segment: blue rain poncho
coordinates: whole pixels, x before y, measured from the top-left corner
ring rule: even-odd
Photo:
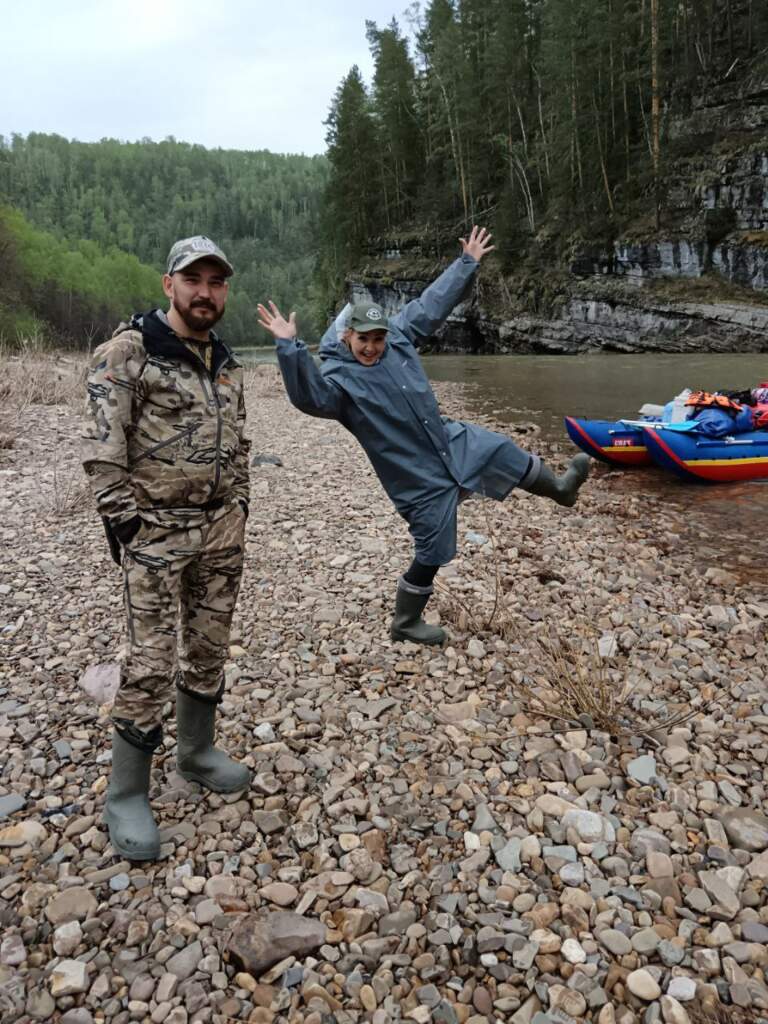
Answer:
[[[422,294],[389,319],[387,342],[380,360],[371,367],[358,362],[341,339],[334,323],[321,340],[319,369],[303,342],[277,338],[277,356],[289,399],[303,413],[340,421],[360,442],[385,490],[409,526],[419,561],[428,565],[444,565],[456,556],[457,504],[467,491],[502,501],[538,461],[507,438],[472,424],[443,418],[414,346],[434,334],[462,298],[479,264],[466,254],[452,264]]]

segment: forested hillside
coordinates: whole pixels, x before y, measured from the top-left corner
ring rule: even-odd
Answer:
[[[285,156],[265,152],[214,150],[175,141],[124,143],[109,139],[95,144],[70,141],[55,135],[30,134],[0,140],[0,200],[24,215],[0,218],[0,229],[9,252],[17,253],[14,298],[0,295],[0,318],[4,305],[6,329],[22,295],[26,299],[26,320],[35,313],[79,342],[88,334],[101,334],[132,309],[125,301],[147,305],[158,301],[157,279],[171,244],[178,238],[199,233],[210,235],[223,247],[236,269],[222,332],[236,346],[259,340],[254,305],[268,296],[308,311],[314,265],[318,206],[327,175],[327,164],[323,157]],[[35,228],[53,237],[44,267],[39,261],[47,247],[31,241]],[[113,273],[92,275],[90,269],[103,257],[111,262]],[[124,278],[129,263],[134,270],[130,288]],[[69,305],[52,296],[68,295]],[[308,321],[304,333],[312,334]]]
[[[354,66],[337,88],[327,123],[331,174],[324,217],[323,285],[328,296],[339,293],[346,272],[365,263],[366,253],[413,245],[436,256],[455,247],[455,237],[475,220],[492,224],[503,267],[553,268],[583,242],[601,244],[621,236],[673,238],[684,217],[672,172],[682,158],[694,163],[699,152],[749,146],[749,117],[746,111],[742,123],[681,131],[693,112],[694,102],[713,86],[745,81],[765,61],[768,44],[768,3],[749,0],[494,0],[433,0],[410,9],[412,36],[394,21],[384,29],[368,22],[368,38],[375,61],[375,75],[369,89]],[[715,218],[705,229],[725,233],[734,224]],[[690,165],[691,189],[707,183],[695,181],[696,168]]]

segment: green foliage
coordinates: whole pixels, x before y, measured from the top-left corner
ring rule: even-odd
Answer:
[[[29,337],[60,338],[76,343],[104,337],[128,311],[158,304],[162,297],[159,276],[155,270],[140,263],[136,257],[113,247],[104,251],[94,242],[86,241],[70,244],[49,232],[36,229],[18,210],[0,206],[0,248],[3,258],[4,273],[0,288],[0,336],[5,342],[15,343]]]
[[[211,150],[177,141],[124,143],[113,139],[91,144],[35,133],[0,140],[0,198],[22,212],[35,227],[51,234],[60,244],[47,255],[27,235],[23,248],[33,254],[24,263],[36,282],[47,270],[67,294],[81,296],[89,311],[97,305],[105,311],[98,328],[118,311],[117,320],[159,301],[159,280],[169,248],[176,239],[196,234],[208,234],[224,249],[236,269],[221,333],[235,346],[266,342],[256,325],[256,303],[270,297],[286,308],[308,309],[321,197],[327,178],[327,161],[322,157],[289,156],[260,151]],[[66,309],[47,300],[40,314],[60,328],[67,324]],[[306,321],[306,336],[314,336],[314,324]],[[67,333],[77,335],[81,321]]]

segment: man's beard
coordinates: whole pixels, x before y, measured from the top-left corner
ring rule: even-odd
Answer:
[[[222,317],[224,313],[224,307],[218,310],[212,305],[197,304],[188,308],[176,310],[187,327],[192,331],[201,332],[211,329]],[[208,315],[201,315],[195,311],[198,309],[208,311]]]

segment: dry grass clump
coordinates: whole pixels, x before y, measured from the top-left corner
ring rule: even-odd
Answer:
[[[707,1004],[690,1004],[686,1006],[686,1011],[692,1024],[761,1024],[768,1020],[768,1010],[762,1010],[715,1003]]]
[[[0,381],[0,401],[22,411],[36,405],[74,405],[82,401],[87,359],[85,354],[65,355],[36,349],[24,350],[16,354],[0,348],[0,363],[3,372]]]
[[[534,654],[531,668],[515,686],[515,698],[524,712],[532,717],[543,718],[566,728],[578,727],[605,731],[614,737],[643,736],[655,745],[660,735],[689,722],[700,714],[708,714],[720,703],[720,697],[705,701],[696,699],[674,710],[664,705],[657,711],[644,706],[628,679],[626,656],[613,653],[601,653],[599,638],[591,625],[584,623],[571,626],[568,636],[559,635],[556,627],[550,627],[548,634],[534,637],[531,644]]]
[[[22,429],[22,419],[36,405],[78,407],[84,401],[84,386],[88,358],[85,353],[64,354],[48,351],[33,343],[16,350],[0,345],[0,448],[12,448]]]
[[[48,504],[51,511],[56,517],[64,517],[81,511],[91,506],[91,493],[80,466],[72,467],[61,467],[57,458],[54,459],[51,484],[47,494]]]
[[[600,652],[596,637],[560,636],[553,627],[547,636],[533,638],[535,668],[516,687],[516,697],[530,714],[571,725],[577,723],[588,728],[594,728],[614,734],[632,725],[632,710],[630,704],[632,689],[620,672],[612,668]]]

